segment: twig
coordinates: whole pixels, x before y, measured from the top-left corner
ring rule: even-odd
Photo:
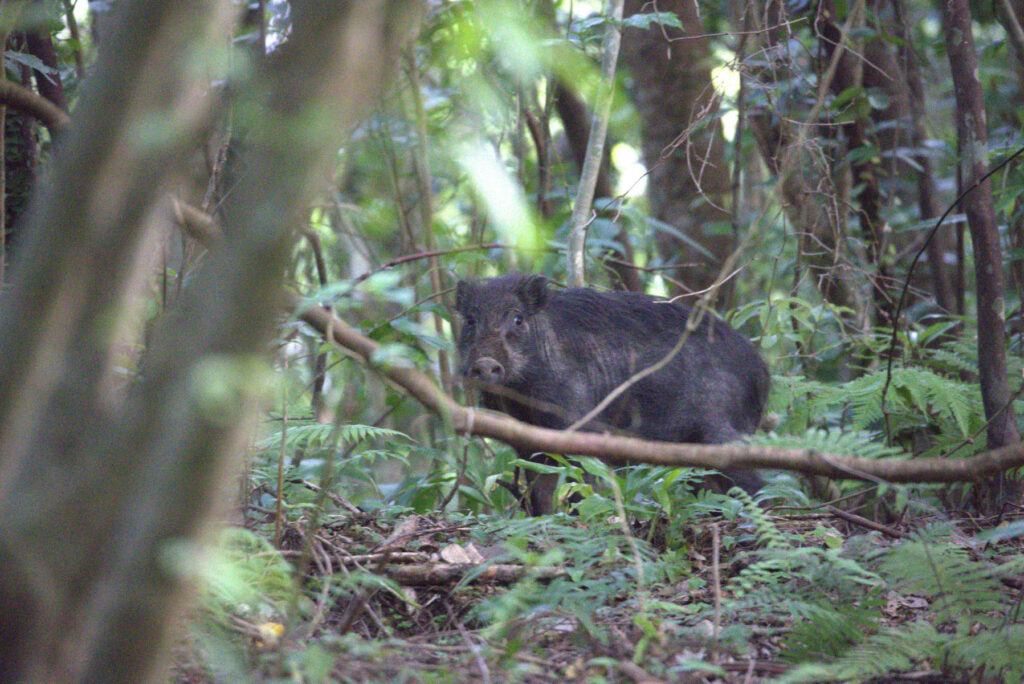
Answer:
[[[459,489],[467,468],[469,443],[467,443],[464,448],[459,471],[455,479],[455,481],[449,493],[441,503],[438,508],[439,511],[444,511],[448,505],[452,500]]]
[[[520,565],[496,564],[485,567],[474,563],[466,563],[452,564],[440,562],[435,563],[389,566],[380,570],[402,585],[442,585],[463,580],[472,575],[473,582],[504,583],[514,583],[527,576],[545,580],[565,575],[565,569],[556,567],[530,568]]]
[[[275,527],[274,546],[280,549],[282,536],[283,504],[284,470],[284,463],[286,450],[288,422],[288,406],[286,385],[282,382],[282,391],[283,397],[281,439],[277,469],[277,485],[275,513]],[[285,355],[285,371],[287,372],[289,360]]]
[[[462,623],[455,614],[450,603],[445,603],[449,616],[477,664],[482,680],[484,684],[490,684],[491,680],[490,673],[485,660],[482,656],[480,647],[472,640],[471,636]]]
[[[425,251],[402,256],[385,263],[358,276],[352,280],[352,286],[357,285],[377,273],[413,261],[422,260],[444,255],[470,251],[489,249],[509,249],[509,246],[501,243],[487,243],[477,245]]]
[[[853,524],[879,532],[891,538],[898,539],[905,539],[904,534],[892,528],[855,514],[841,509],[834,506],[829,506],[825,509],[831,514]]]
[[[397,552],[377,553],[354,555],[340,555],[335,557],[342,565],[359,565],[369,563],[378,563],[383,561],[386,556],[388,561],[395,563],[427,563],[430,559],[430,554],[423,552],[417,552],[410,551],[406,552]]]
[[[353,504],[335,493],[328,491],[324,492],[323,488],[308,480],[302,480],[301,483],[307,488],[316,493],[323,493],[335,504],[351,513],[362,515],[364,512]]]

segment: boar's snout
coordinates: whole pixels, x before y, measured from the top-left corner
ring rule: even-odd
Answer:
[[[467,374],[469,378],[478,382],[489,384],[499,384],[505,379],[505,369],[501,363],[495,359],[490,357],[481,357],[474,362],[468,369]]]

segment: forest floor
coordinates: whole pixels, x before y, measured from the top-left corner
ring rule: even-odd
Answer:
[[[620,518],[586,523],[581,515],[501,519],[351,512],[324,519],[313,536],[304,536],[297,527],[283,529],[279,553],[243,535],[234,537],[235,563],[250,563],[242,581],[257,589],[258,598],[206,597],[190,635],[176,651],[174,681],[284,681],[407,682],[711,682],[816,681],[815,666],[847,662],[851,679],[881,682],[1009,681],[1018,663],[931,662],[925,646],[891,646],[877,659],[870,645],[898,634],[974,635],[998,628],[1005,606],[1016,607],[1011,622],[1021,622],[1022,550],[1016,538],[987,544],[977,539],[978,521],[916,518],[886,527],[833,511],[789,514],[767,511],[759,516],[711,516],[673,526],[661,519],[625,528]],[[963,609],[951,620],[948,605],[960,591],[986,594]],[[301,592],[285,590],[294,567],[305,568]],[[936,582],[913,580],[915,557]]]

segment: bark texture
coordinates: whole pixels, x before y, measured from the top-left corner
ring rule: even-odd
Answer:
[[[648,198],[651,215],[673,229],[657,231],[657,243],[666,262],[680,264],[679,279],[694,290],[703,289],[713,282],[735,242],[730,229],[730,211],[731,178],[725,155],[725,141],[718,121],[712,117],[716,95],[711,85],[708,44],[695,0],[670,0],[657,3],[657,11],[673,11],[683,24],[683,30],[656,25],[646,30],[628,28],[623,33],[622,56],[634,79],[635,98],[642,122],[643,154],[648,171]],[[625,15],[655,11],[651,4],[641,0],[626,0]]]
[[[974,251],[977,305],[979,374],[985,414],[988,420],[987,445],[992,449],[1020,442],[1006,371],[1005,313],[1003,262],[999,233],[996,225],[990,182],[982,179],[988,171],[987,130],[983,95],[978,77],[978,62],[971,30],[971,14],[966,0],[944,0],[943,9],[946,26],[946,43],[955,91],[957,127],[961,153],[961,176],[965,189],[973,187],[961,203],[967,219]]]
[[[577,170],[582,170],[589,136],[589,117],[585,104],[576,94],[559,80],[556,84],[555,95],[555,105],[564,128]],[[621,248],[615,253],[616,261],[610,262],[609,267],[623,289],[630,291],[642,291],[642,286],[637,269],[631,267],[634,253],[630,236],[623,224],[616,238]],[[606,146],[603,160],[596,180],[594,198],[612,198],[614,194],[609,172],[610,163],[609,146]]]
[[[211,115],[207,76],[195,67],[209,39],[225,35],[236,4],[227,0],[120,1],[110,20],[100,59],[54,167],[52,180],[36,202],[12,283],[0,302],[0,516],[0,681],[145,681],[157,678],[188,589],[189,566],[215,509],[227,501],[225,481],[242,449],[260,399],[260,383],[296,214],[325,157],[337,150],[352,122],[375,97],[402,32],[400,18],[412,3],[311,1],[294,4],[289,40],[240,92],[236,113],[251,125],[249,174],[224,205],[225,241],[211,250],[172,310],[159,322],[138,373],[126,387],[114,372],[119,332],[132,321],[131,295],[150,215],[164,211],[159,192],[182,165]],[[138,135],[156,120],[174,123],[161,135]]]

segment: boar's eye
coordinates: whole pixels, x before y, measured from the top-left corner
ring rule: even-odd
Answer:
[[[524,325],[524,317],[520,314],[515,314],[513,318],[513,324],[518,327]]]
[[[475,318],[471,316],[467,315],[464,318],[464,327],[473,327],[475,324]]]

